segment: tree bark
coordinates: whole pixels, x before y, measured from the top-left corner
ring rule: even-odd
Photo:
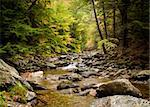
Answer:
[[[95,2],[96,1],[92,0],[93,9],[96,22],[97,27],[101,40],[103,40],[103,36],[100,28],[99,25],[97,17],[97,15],[95,7]],[[104,54],[107,54],[106,47],[105,49],[105,44],[103,42],[102,46]]]
[[[106,20],[107,20],[105,12],[105,5],[103,0],[102,0],[102,4],[103,12],[104,24],[104,29],[106,37],[107,39],[108,37],[107,29],[107,25]]]

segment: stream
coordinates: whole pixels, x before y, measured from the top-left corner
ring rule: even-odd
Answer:
[[[122,107],[129,107],[133,103],[139,107],[149,107],[150,103],[146,101],[149,101],[149,80],[148,78],[150,74],[149,70],[145,71],[137,68],[136,70],[137,66],[121,64],[115,61],[114,59],[102,54],[96,53],[88,53],[79,55],[75,54],[67,55],[63,55],[59,57],[53,58],[49,58],[46,63],[48,67],[52,67],[52,69],[42,70],[44,71],[37,71],[32,73],[28,73],[26,74],[31,76],[24,76],[30,81],[33,81],[41,87],[45,87],[41,90],[37,89],[35,91],[37,95],[37,103],[34,107],[110,107],[110,105],[117,104],[118,101],[120,105],[125,103],[125,106],[119,106]],[[106,95],[102,98],[97,98],[98,93],[97,93],[98,86],[104,84],[104,90],[105,92],[101,95]],[[98,106],[100,101],[104,102],[107,106]],[[121,82],[122,82],[128,86],[124,88]],[[112,89],[109,92],[109,85],[106,84],[110,84]],[[119,80],[119,85],[115,85]],[[147,106],[141,106],[146,103]],[[117,101],[112,104],[110,104],[114,101]],[[132,103],[127,104],[132,100]],[[129,69],[133,67],[135,69]],[[137,89],[140,92],[136,92]],[[112,94],[108,93],[112,91]],[[139,96],[141,92],[142,96]],[[143,97],[141,99],[137,97]],[[131,92],[127,89],[128,87]],[[26,75],[25,73],[22,75]],[[95,85],[96,87],[97,89],[95,89]],[[97,100],[101,100],[97,102]],[[119,95],[121,96],[114,96]],[[128,96],[125,95],[132,95]],[[117,100],[114,99],[119,99]]]

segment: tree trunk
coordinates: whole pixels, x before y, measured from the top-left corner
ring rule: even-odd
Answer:
[[[121,2],[119,8],[121,15],[122,19],[123,33],[123,47],[126,48],[128,47],[127,39],[128,35],[128,7],[130,4],[130,0],[121,0]]]
[[[95,2],[96,1],[92,0],[93,9],[96,22],[98,31],[100,36],[101,40],[103,40],[103,36],[101,32],[101,29],[100,29],[97,17],[97,15],[95,7]],[[103,42],[102,46],[104,54],[106,54],[107,53],[105,48],[105,44]]]
[[[113,6],[113,37],[116,38],[116,31],[115,33],[116,29],[116,25],[115,27],[116,20],[115,18],[116,16],[116,5],[115,0],[113,0],[113,4],[112,2]]]
[[[104,24],[104,29],[106,37],[107,38],[108,38],[107,27],[106,20],[107,20],[105,12],[105,5],[103,0],[102,0],[102,4],[103,12]]]

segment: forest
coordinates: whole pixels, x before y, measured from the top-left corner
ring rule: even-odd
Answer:
[[[150,107],[150,81],[149,58],[149,0],[0,0],[0,62],[0,107]]]

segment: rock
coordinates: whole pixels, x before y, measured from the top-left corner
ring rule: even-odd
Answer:
[[[82,91],[93,88],[93,86],[96,84],[90,84],[88,85],[82,86],[81,89]]]
[[[31,91],[28,91],[26,95],[27,100],[28,102],[33,100],[37,97],[35,93]]]
[[[90,89],[86,90],[85,90],[78,93],[75,95],[83,96],[87,96],[89,94],[90,90]]]
[[[67,65],[69,66],[61,67],[62,70],[67,70],[71,71],[75,69],[77,69],[77,66],[76,68],[77,63],[72,63],[74,64]]]
[[[81,72],[88,71],[90,69],[86,67],[79,68],[81,67],[78,68],[72,71],[75,73],[79,73],[80,75]]]
[[[89,93],[89,95],[94,96],[92,97],[96,97],[97,93],[95,89],[91,89]]]
[[[58,58],[56,57],[53,58],[49,57],[49,59],[48,57],[46,61],[49,62],[53,62],[58,60]]]
[[[32,86],[34,90],[47,90],[47,88],[40,85],[40,84],[32,82],[33,81],[29,81],[30,85]]]
[[[84,90],[92,88],[97,84],[99,83],[99,79],[95,78],[86,78],[79,82],[80,86],[81,84],[81,90]]]
[[[100,74],[94,71],[84,71],[86,72],[81,72],[79,73],[82,77],[87,78],[91,76],[99,76]]]
[[[148,80],[150,77],[150,70],[143,70],[141,71],[137,74],[133,75],[133,78],[137,80]]]
[[[129,80],[125,79],[116,79],[118,80],[108,81],[110,82],[101,83],[95,86],[99,88],[95,91],[97,91],[97,97],[102,97],[114,95],[129,95],[137,97],[141,97],[142,96],[141,92],[130,83]]]
[[[70,89],[66,89],[60,90],[61,93],[66,94],[70,94],[79,93],[79,89],[77,88],[68,88]]]
[[[79,85],[71,82],[69,81],[62,81],[62,83],[61,81],[57,87],[57,90],[67,89],[70,88],[74,88],[79,87]]]
[[[123,74],[128,70],[124,69],[119,69],[114,75],[114,76],[118,76]]]
[[[28,81],[31,81],[37,83],[42,80],[43,80],[43,73],[44,75],[43,71],[39,71],[35,72],[31,72],[33,73],[27,72],[22,74],[22,77]]]
[[[8,87],[7,86],[15,85],[18,81],[25,85],[28,89],[33,90],[33,89],[27,81],[21,77],[16,69],[12,67],[7,64],[1,59],[0,60],[0,76],[1,74],[0,79],[0,87],[3,91],[3,89],[7,89]]]
[[[32,74],[32,78],[43,78],[43,71],[36,71],[38,72],[33,72]]]
[[[59,60],[54,64],[58,67],[68,66],[70,64],[68,62],[60,60]]]
[[[7,101],[7,106],[8,107],[33,107],[29,104],[22,104],[17,102]],[[6,105],[4,106],[5,107]]]
[[[55,75],[49,74],[46,76],[46,80],[53,81],[58,81],[59,79],[59,75]]]
[[[56,65],[52,63],[46,63],[46,67],[51,69],[55,69],[56,67]]]
[[[31,101],[26,104],[29,105],[31,107],[36,107],[37,102],[38,103],[37,99],[35,99]]]
[[[134,97],[127,95],[116,95],[114,96],[110,96],[98,99],[97,99],[93,102],[92,103],[90,106],[91,107],[150,107],[150,101],[143,99]]]
[[[67,79],[74,82],[79,81],[81,81],[82,78],[79,74],[73,73],[69,74],[66,74],[59,77],[59,81],[61,79]]]

